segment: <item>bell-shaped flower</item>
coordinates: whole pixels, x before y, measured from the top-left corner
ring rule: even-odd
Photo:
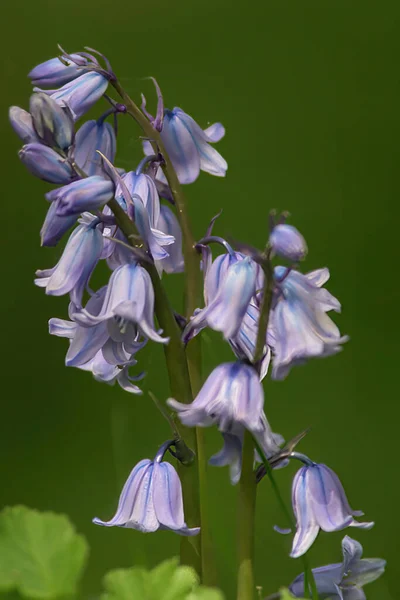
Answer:
[[[77,177],[69,162],[52,149],[40,143],[30,143],[23,146],[19,153],[19,157],[21,161],[28,169],[32,174],[41,179],[48,182],[58,184],[67,184]]]
[[[87,121],[80,127],[75,136],[74,153],[74,159],[79,168],[84,171],[86,175],[90,176],[95,175],[104,175],[104,170],[101,157],[98,150],[113,163],[116,151],[116,139],[114,129],[111,125],[102,119],[97,120],[93,120]]]
[[[79,214],[85,211],[97,210],[113,198],[114,192],[114,185],[111,180],[98,176],[92,176],[74,182],[70,184],[52,191],[46,194],[46,198],[51,202],[57,202],[57,207],[56,214],[59,216],[67,216]]]
[[[181,184],[189,184],[196,180],[201,170],[217,176],[224,177],[228,166],[225,160],[210,144],[220,141],[225,133],[225,129],[220,123],[216,123],[204,130],[187,114],[176,106],[173,110],[165,110],[161,137]],[[146,154],[152,154],[151,146],[147,143],[144,148]]]
[[[296,228],[287,224],[279,224],[274,227],[269,239],[269,243],[273,253],[274,254],[290,261],[299,261],[304,259],[307,253],[307,246],[304,238]]]
[[[150,277],[146,270],[134,261],[116,269],[111,275],[101,308],[97,315],[91,314],[86,308],[74,314],[74,320],[84,326],[90,327],[105,321],[109,321],[110,326],[116,322],[115,316],[124,322],[124,328],[130,323],[135,324],[142,335],[156,342],[168,343],[169,338],[164,338],[154,329],[154,292]]]
[[[59,87],[81,76],[84,71],[83,69],[85,64],[87,64],[87,59],[77,54],[72,54],[71,57],[72,58],[80,63],[80,65],[75,64],[65,56],[63,58],[63,63],[58,57],[50,59],[38,65],[31,70],[28,76],[34,86],[49,87]]]
[[[149,221],[151,228],[156,228],[160,215],[160,204],[159,197],[154,180],[145,173],[131,171],[122,176],[123,184],[118,185],[116,189],[116,199],[125,209],[131,198],[136,195],[140,197],[144,206],[147,211]],[[125,200],[125,195],[128,191],[129,197]]]
[[[310,357],[323,357],[338,352],[341,348],[341,344],[347,341],[348,336],[341,336],[338,328],[326,313],[331,310],[340,311],[341,307],[339,301],[326,290],[321,287],[329,277],[329,272],[326,268],[304,275],[297,271],[291,270],[288,275],[286,267],[276,267],[274,271],[276,286],[275,305],[270,318],[270,325],[271,333],[274,339],[273,351],[274,355],[272,375],[273,379],[284,379],[292,367],[297,364],[301,364]]]
[[[34,128],[42,142],[51,147],[65,151],[71,146],[74,136],[74,122],[68,109],[63,108],[53,99],[44,92],[32,94],[30,98],[30,111]]]
[[[58,202],[56,201],[51,203],[40,232],[42,246],[55,246],[63,236],[75,223],[77,221],[78,215],[59,216],[57,213],[58,206]]]
[[[256,291],[258,266],[249,256],[230,265],[213,298],[208,290],[207,295],[212,298],[206,307],[196,312],[187,325],[183,333],[183,340],[187,342],[202,329],[207,326],[216,331],[221,331],[226,339],[236,337],[250,302]]]
[[[367,600],[363,590],[363,586],[378,579],[384,572],[386,564],[385,560],[376,558],[366,559],[362,558],[363,549],[360,543],[346,535],[342,541],[343,562],[329,565],[312,569],[313,576],[316,584],[318,594],[320,599],[345,600]],[[292,582],[289,588],[292,594],[296,597],[303,598],[304,592],[304,572]]]
[[[265,429],[263,408],[264,400],[264,392],[257,371],[250,365],[240,362],[221,364],[214,369],[191,404],[182,404],[173,399],[168,400],[168,405],[177,412],[180,420],[185,425],[191,427],[195,426],[206,427],[217,424],[220,431],[228,433],[235,432],[235,428],[241,426],[252,432],[261,432]]]
[[[122,364],[117,365],[111,364],[105,359],[103,351],[99,351],[91,361],[81,365],[77,365],[79,369],[91,372],[95,380],[113,386],[116,382],[125,391],[139,395],[143,393],[142,390],[133,382],[143,378],[144,374],[143,373],[138,376],[133,377],[129,375],[129,368],[137,363],[134,359],[133,359],[124,365]]]
[[[69,108],[75,121],[84,115],[103,95],[106,91],[108,86],[108,79],[102,74],[93,71],[89,71],[80,75],[80,76],[67,83],[58,89],[48,90],[43,90],[39,88],[34,88],[34,91],[44,92],[50,95],[60,106]]]
[[[103,238],[102,234],[95,225],[96,219],[93,225],[79,225],[72,233],[61,257],[56,266],[51,269],[36,272],[37,278],[34,284],[45,288],[46,294],[50,295],[59,296],[70,293],[71,300],[75,305],[80,306],[84,291],[87,286],[92,273],[101,255],[103,243]]]
[[[230,432],[222,432],[222,435],[224,443],[222,449],[216,454],[210,458],[209,464],[217,467],[229,466],[230,474],[230,480],[233,485],[237,484],[240,479],[241,473],[243,438],[245,429],[242,425],[237,425],[232,428]],[[275,455],[280,451],[280,446],[285,442],[281,434],[273,433],[264,412],[261,417],[262,430],[253,433],[261,447],[265,455],[268,459]],[[283,460],[276,468],[280,468],[288,463]],[[255,452],[255,461],[260,462],[259,455]]]
[[[158,456],[153,461],[146,459],[142,460],[134,467],[125,484],[120,497],[116,515],[109,521],[103,521],[97,518],[92,521],[96,524],[108,527],[116,526],[134,529],[146,533],[154,532],[158,530],[169,530],[184,536],[198,535],[200,527],[188,528],[185,522],[183,507],[182,488],[178,475],[173,466]]]
[[[33,126],[32,117],[30,113],[21,108],[16,106],[12,106],[9,110],[9,117],[10,123],[12,127],[15,132],[25,144],[34,143],[32,142],[40,143],[40,141]]]
[[[157,224],[157,228],[164,234],[173,236],[175,241],[170,245],[168,247],[168,256],[156,264],[157,267],[160,272],[164,271],[169,274],[184,272],[184,259],[182,251],[182,232],[178,220],[172,210],[168,207],[164,205],[160,205],[160,215]]]
[[[292,486],[292,502],[297,524],[297,528],[292,547],[291,555],[294,559],[306,553],[316,538],[320,529],[326,532],[338,531],[350,527],[357,527],[369,530],[374,524],[373,522],[357,522],[353,516],[361,516],[363,512],[351,510],[342,485],[336,474],[329,468],[322,464],[310,463],[305,465],[296,473]]]

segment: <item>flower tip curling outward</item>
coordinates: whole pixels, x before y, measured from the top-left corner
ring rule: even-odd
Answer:
[[[182,490],[178,475],[173,466],[167,462],[150,461],[149,459],[144,459],[135,466],[125,484],[120,497],[116,515],[109,521],[103,521],[97,518],[93,519],[94,524],[110,527],[114,526],[135,529],[144,533],[150,533],[160,529],[169,530],[184,536],[193,536],[199,533],[200,527],[188,528],[184,520]]]
[[[296,262],[304,259],[307,253],[307,246],[304,238],[296,228],[287,224],[279,224],[274,227],[269,239],[269,243],[274,254],[275,254],[290,261],[294,261]]]
[[[292,502],[297,524],[297,528],[290,556],[296,558],[304,554],[310,548],[317,536],[320,529],[326,532],[338,531],[350,526],[366,529],[370,529],[374,525],[373,521],[361,523],[355,520],[353,516],[359,516],[363,513],[352,510],[349,504],[342,485],[338,477],[331,469],[324,465],[315,463],[303,466],[297,473],[293,481],[292,490]]]
[[[370,559],[363,559],[362,554],[363,550],[361,544],[348,536],[345,536],[342,541],[342,547],[343,559],[342,563],[336,563],[325,566],[312,569],[312,571],[317,589],[320,598],[330,598],[340,600],[365,600],[366,597],[362,589],[364,585],[374,581],[382,575],[385,569],[386,560],[374,558]],[[289,587],[290,592],[296,597],[303,598],[304,594],[304,573],[301,573],[292,583]]]

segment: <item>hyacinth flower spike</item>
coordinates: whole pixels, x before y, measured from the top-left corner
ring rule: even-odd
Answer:
[[[184,536],[193,536],[199,533],[200,527],[188,528],[184,519],[182,489],[177,472],[170,463],[163,461],[164,454],[172,442],[168,442],[161,447],[153,461],[146,459],[141,461],[134,467],[125,484],[120,497],[116,515],[109,521],[103,521],[97,518],[93,519],[94,524],[110,527],[114,526],[135,529],[144,533],[150,533],[159,530],[169,530]]]
[[[290,555],[294,558],[301,556],[310,548],[321,529],[326,532],[338,531],[350,526],[369,530],[374,524],[373,522],[357,522],[354,517],[364,514],[360,511],[353,511],[350,507],[342,485],[336,474],[329,468],[322,464],[317,464],[304,457],[308,462],[297,472],[292,485],[292,499],[293,509],[296,519],[297,527]]]
[[[375,558],[369,559],[363,559],[362,554],[363,550],[361,544],[348,536],[345,536],[342,541],[343,562],[332,564],[322,567],[316,568],[312,570],[320,600],[330,599],[335,600],[367,600],[363,590],[363,586],[378,579],[384,572],[386,564],[385,560]],[[296,597],[303,597],[304,591],[304,572],[292,582],[289,588],[292,594]]]

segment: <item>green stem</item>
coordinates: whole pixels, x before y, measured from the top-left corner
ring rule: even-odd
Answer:
[[[253,442],[263,462],[268,478],[270,479],[271,485],[283,514],[289,526],[292,530],[296,530],[296,524],[292,516],[291,512],[287,507],[276,481],[271,467],[262,449],[253,435]],[[306,555],[302,555],[303,568],[304,572],[305,589],[304,592],[306,597],[310,597],[310,592],[309,585],[311,588],[311,594],[312,600],[318,600],[319,598],[314,576],[309,564]]]
[[[117,80],[113,85],[121,97],[127,109],[128,114],[134,118],[150,141],[155,151],[162,154],[164,161],[163,170],[174,198],[176,211],[183,235],[183,251],[185,266],[185,314],[187,318],[191,317],[195,309],[202,305],[202,279],[199,264],[199,256],[195,248],[195,242],[182,188],[174,168],[163,143],[160,133],[155,129],[135,103],[120,85]],[[208,514],[208,506],[204,433],[201,429],[197,428],[195,432],[195,444],[191,445],[197,454],[199,480],[195,488],[198,500],[192,499],[197,503],[200,516],[201,533],[198,537],[200,541],[201,570],[203,582],[209,585],[214,584],[216,579]],[[196,336],[187,346],[185,360],[188,366],[192,397],[196,395],[201,386],[201,354],[200,337]],[[184,495],[193,494],[193,490],[189,490],[187,485],[182,481]],[[182,562],[187,562],[186,556],[182,548],[181,555]],[[187,546],[188,540],[182,539],[182,547]]]
[[[254,544],[255,518],[256,492],[256,482],[253,469],[254,461],[254,446],[251,434],[246,429],[244,437],[242,456],[242,469],[238,497],[238,573],[237,600],[253,600],[255,589],[253,564]]]

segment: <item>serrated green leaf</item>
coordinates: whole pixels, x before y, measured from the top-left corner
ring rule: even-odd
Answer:
[[[283,600],[292,600],[296,597],[294,596],[293,596],[287,588],[282,588],[279,590],[280,594],[280,599]],[[296,599],[299,600],[305,600],[303,599]]]
[[[162,563],[150,571],[137,567],[115,570],[107,574],[104,580],[105,591],[100,600],[223,600],[221,593],[217,590],[205,588],[199,585],[198,578],[194,570],[186,566],[179,566],[178,559],[174,558]]]
[[[16,589],[22,596],[44,600],[51,600],[74,594],[88,555],[88,546],[83,536],[77,534],[74,528],[66,516],[47,512],[41,513],[23,506],[18,506],[4,509],[0,514],[0,591]]]

